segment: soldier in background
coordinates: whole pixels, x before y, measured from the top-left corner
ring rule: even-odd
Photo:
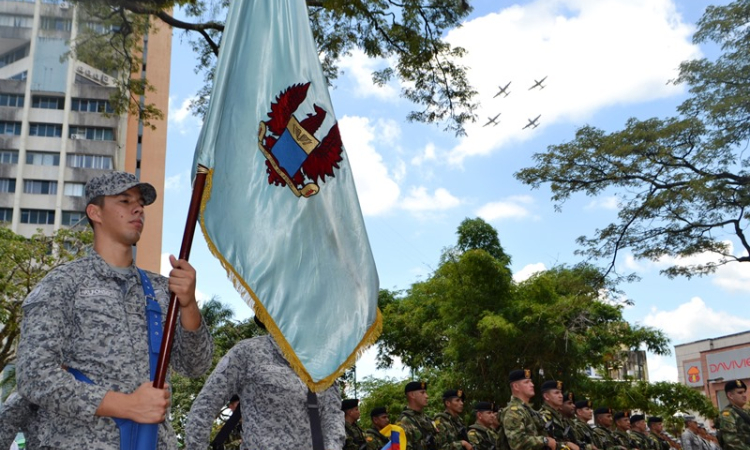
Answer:
[[[497,414],[494,410],[494,405],[490,402],[486,402],[482,401],[475,404],[474,409],[476,420],[474,424],[469,427],[468,436],[468,440],[475,450],[496,450],[498,443],[498,434],[493,430],[493,426],[497,421]]]
[[[742,380],[735,380],[725,383],[725,391],[729,404],[722,411],[719,417],[719,427],[721,434],[721,440],[720,444],[724,450],[746,450],[750,449],[750,416],[747,411],[743,409],[747,401],[747,387]]]
[[[663,418],[655,416],[652,416],[648,418],[649,437],[652,442],[654,447],[658,450],[669,450],[671,446],[669,442],[663,435]]]
[[[613,435],[613,431],[611,430],[613,419],[612,410],[607,407],[600,407],[594,410],[594,416],[595,424],[593,431],[594,445],[601,450],[627,450],[627,448],[620,445]]]
[[[543,400],[543,404],[539,411],[544,419],[544,427],[549,436],[556,440],[560,449],[580,450],[578,446],[572,442],[570,436],[565,436],[565,431],[567,426],[561,414],[561,410],[563,402],[562,388],[564,384],[560,381],[551,380],[543,383],[541,389]]]
[[[592,402],[586,398],[575,402],[575,418],[572,422],[573,432],[576,438],[576,441],[586,450],[599,450],[594,443],[593,432],[588,423],[593,418]]]
[[[411,381],[405,387],[405,394],[407,398],[407,406],[401,414],[399,421],[399,425],[404,429],[410,450],[438,450],[437,431],[431,419],[424,414],[423,410],[428,405],[427,383],[422,381]]]
[[[628,432],[630,429],[630,415],[629,411],[619,411],[614,414],[614,422],[615,426],[612,435],[618,445],[628,449],[633,449]]]
[[[575,413],[576,409],[575,402],[575,394],[571,391],[563,393],[563,402],[560,411],[563,418],[565,428],[564,433],[565,438],[579,446],[581,450],[585,450],[585,442],[579,439],[574,430],[576,420]]]
[[[341,408],[344,413],[346,440],[344,446],[344,450],[360,450],[366,443],[364,433],[357,423],[361,414],[358,407],[359,399],[344,399]]]
[[[501,422],[503,432],[501,436],[501,448],[507,446],[512,450],[556,450],[559,446],[554,438],[548,437],[544,429],[543,417],[529,406],[529,402],[534,395],[534,387],[529,370],[515,370],[509,373],[509,379],[512,395],[507,407],[503,410]]]
[[[685,416],[684,420],[686,428],[681,437],[681,442],[683,450],[704,450],[703,447],[702,441],[698,434],[698,424],[694,416]]]
[[[465,398],[465,393],[461,390],[448,390],[443,393],[443,401],[445,408],[444,412],[437,414],[434,419],[434,424],[438,431],[438,439],[442,444],[441,449],[448,450],[471,450],[472,446],[468,441],[467,429],[460,416],[463,411]]]
[[[640,414],[635,414],[630,417],[630,432],[629,430],[631,446],[639,450],[659,450],[648,437],[648,433],[645,416]]]
[[[367,450],[380,450],[388,443],[389,437],[383,435],[380,431],[388,425],[390,424],[389,416],[385,407],[375,407],[370,414],[372,424],[372,428],[367,429],[365,432],[365,439],[367,447]]]

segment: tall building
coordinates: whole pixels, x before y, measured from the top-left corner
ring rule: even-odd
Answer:
[[[144,125],[137,116],[105,115],[112,110],[108,100],[115,89],[112,75],[79,61],[64,57],[84,20],[72,4],[57,0],[15,1],[1,0],[0,5],[0,221],[8,222],[14,232],[29,236],[41,228],[45,233],[86,222],[85,213],[84,185],[90,179],[109,170],[124,170],[155,186],[159,195],[157,201],[147,208],[147,225],[136,250],[136,262],[140,267],[159,272],[163,211],[163,195],[166,148],[166,120],[153,122],[155,131]],[[172,31],[165,27],[146,36],[142,42],[144,61],[141,72],[131,76],[146,77],[156,89],[140,101],[154,104],[167,115]]]

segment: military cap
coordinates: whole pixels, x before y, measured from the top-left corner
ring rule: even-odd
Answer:
[[[345,399],[342,401],[342,405],[341,407],[342,411],[346,411],[353,408],[357,407],[358,405],[359,400],[357,399]]]
[[[629,418],[630,414],[629,415],[629,411],[618,411],[613,416],[613,418],[614,420],[618,420],[624,418]]]
[[[387,414],[387,409],[384,407],[376,407],[370,412],[370,416],[371,418],[379,416],[385,414]]]
[[[558,390],[562,390],[563,386],[563,381],[550,380],[549,381],[545,381],[541,386],[541,392],[545,392],[551,390],[557,389]]]
[[[426,390],[427,388],[427,383],[422,381],[414,381],[407,383],[405,387],[405,393],[414,392],[412,391]]]
[[[747,389],[746,385],[743,381],[738,379],[739,380],[735,380],[729,381],[725,384],[725,392],[730,392],[736,389],[741,389],[739,388]]]
[[[611,408],[607,407],[599,407],[594,410],[594,414],[596,415],[607,414],[611,414],[612,412]]]
[[[592,403],[591,401],[587,399],[583,399],[576,402],[575,403],[576,410],[577,409],[587,408],[586,407],[590,408],[592,407]]]
[[[112,171],[94,178],[88,181],[85,186],[85,194],[87,206],[90,202],[96,198],[102,196],[111,196],[120,194],[134,187],[138,187],[140,191],[144,205],[149,205],[153,203],[157,196],[155,188],[149,183],[142,182],[134,175],[126,172]]]
[[[444,391],[442,396],[443,400],[448,400],[454,398],[459,398],[463,400],[465,400],[465,395],[464,391],[459,389],[460,390],[448,390]]]
[[[240,397],[236,394],[235,394],[230,398],[229,403],[231,403],[240,401]]]
[[[662,423],[663,421],[664,420],[660,417],[656,416],[652,416],[648,418],[647,422],[649,426],[653,423]]]
[[[485,411],[494,411],[495,406],[494,403],[485,401],[480,401],[476,403],[475,403],[473,407],[473,408],[476,412]]]
[[[575,394],[572,392],[569,391],[563,394],[563,402],[571,402],[576,403]]]
[[[636,422],[645,420],[645,415],[641,414],[635,414],[630,417],[630,422],[631,424],[635,424]]]
[[[531,374],[530,370],[526,369],[521,369],[523,370],[514,370],[509,373],[509,383],[511,383],[522,380],[527,379],[531,379]]]
[[[695,416],[689,415],[688,416],[684,416],[683,419],[686,425],[689,422],[696,422],[696,420]]]

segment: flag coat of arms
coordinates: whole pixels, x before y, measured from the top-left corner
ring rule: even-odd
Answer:
[[[305,0],[232,0],[218,60],[208,112],[195,152],[194,169],[201,165],[209,170],[201,206],[200,223],[210,249],[221,262],[235,286],[269,330],[297,374],[315,392],[329,387],[380,334],[381,320],[377,305],[379,282],[355,188],[349,159],[344,148],[312,34]]]

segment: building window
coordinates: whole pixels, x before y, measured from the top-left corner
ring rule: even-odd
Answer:
[[[27,57],[29,55],[30,47],[31,45],[27,44],[23,46],[0,55],[0,68]]]
[[[23,72],[17,74],[10,77],[8,78],[11,80],[18,80],[23,81],[27,79],[27,71],[23,71]]]
[[[24,193],[29,194],[36,194],[53,195],[57,194],[57,181],[37,180],[24,180]]]
[[[87,218],[84,212],[68,211],[62,211],[62,225],[67,226],[72,226]]]
[[[0,164],[18,164],[18,150],[0,150]]]
[[[43,210],[25,209],[21,209],[21,223],[28,224],[54,224],[55,214],[55,210]]]
[[[66,182],[64,185],[64,195],[68,196],[79,197],[83,197],[85,192],[85,183],[78,183]]]
[[[30,123],[29,136],[54,137],[62,137],[62,124],[36,123]]]
[[[0,26],[12,27],[19,28],[32,28],[33,22],[33,16],[25,16],[9,14],[0,14]]]
[[[110,156],[94,155],[70,154],[67,157],[67,164],[69,167],[80,168],[101,169],[112,170],[112,159]]]
[[[59,18],[51,17],[41,17],[41,29],[48,30],[71,31],[72,20],[68,19]]]
[[[24,103],[24,96],[17,94],[0,94],[0,106],[19,107],[23,107]]]
[[[55,109],[60,110],[64,109],[64,97],[32,96],[32,108],[51,109]],[[1,101],[1,95],[0,97],[0,103]]]
[[[105,141],[110,141],[114,140],[114,132],[112,128],[92,127],[76,127],[72,126],[69,131],[69,137],[72,139],[81,139]]]
[[[109,101],[107,100],[74,98],[72,100],[71,111],[87,112],[110,113],[114,113]]]
[[[60,162],[60,156],[58,153],[54,153],[36,152],[30,151],[26,153],[26,164],[36,165],[55,166],[59,166]]]
[[[0,208],[0,222],[11,222],[12,220],[12,208]]]
[[[0,121],[0,134],[11,135],[21,135],[21,122],[14,122]]]
[[[5,178],[0,178],[0,192],[9,193],[14,193],[15,191],[16,181],[15,179]]]

